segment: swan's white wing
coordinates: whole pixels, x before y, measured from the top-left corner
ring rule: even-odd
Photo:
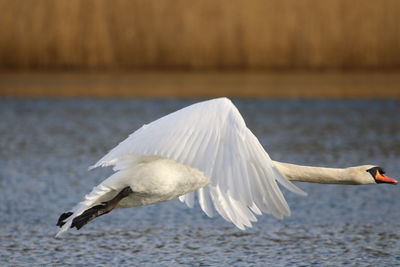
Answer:
[[[277,182],[293,192],[305,194],[285,178],[277,169],[253,133],[247,128],[243,119],[239,112],[228,98],[220,98],[194,104],[170,114],[142,127],[127,138],[96,163],[93,167],[115,165],[114,169],[122,169],[124,164],[124,158],[128,155],[156,155],[172,159],[202,171],[212,182],[197,192],[200,205],[203,210],[208,216],[212,216],[215,210],[225,219],[233,223],[240,229],[251,226],[251,222],[256,220],[254,214],[270,213],[279,218],[290,215],[290,211]],[[193,206],[195,197],[193,192],[179,198],[189,206]]]

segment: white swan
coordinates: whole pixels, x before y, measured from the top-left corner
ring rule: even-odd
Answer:
[[[72,227],[79,229],[89,221],[116,208],[135,207],[178,198],[192,208],[195,203],[195,191],[201,208],[209,217],[216,212],[242,230],[250,226],[258,219],[254,216],[269,213],[278,218],[290,215],[290,210],[277,183],[295,193],[306,194],[288,180],[322,183],[356,184],[397,183],[395,179],[385,176],[382,168],[370,165],[339,169],[299,166],[291,164],[272,161],[255,136],[247,127],[237,108],[226,98],[219,98],[194,104],[170,114],[142,127],[133,133],[90,168],[102,166],[113,166],[115,173],[98,185],[77,205],[70,211],[61,215],[57,224],[61,228],[57,236]]]

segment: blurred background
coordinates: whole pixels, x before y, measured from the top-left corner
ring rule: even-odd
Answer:
[[[246,97],[400,97],[400,2],[395,0],[327,0],[323,1],[311,0],[225,1],[206,0],[202,1],[138,0],[84,0],[0,0],[1,15],[0,20],[0,96],[102,97],[211,97],[220,95]]]

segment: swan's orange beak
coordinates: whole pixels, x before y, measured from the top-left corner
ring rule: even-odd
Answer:
[[[380,183],[385,183],[396,184],[399,182],[395,179],[384,175],[385,174],[380,174],[378,170],[375,177],[375,180]]]

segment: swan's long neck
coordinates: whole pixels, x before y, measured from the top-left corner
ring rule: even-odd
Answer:
[[[303,166],[292,164],[275,161],[273,161],[274,163],[281,173],[285,175],[289,180],[294,181],[309,182],[313,183],[330,184],[359,184],[359,182],[354,179],[348,169],[334,168],[315,167],[307,166]]]

